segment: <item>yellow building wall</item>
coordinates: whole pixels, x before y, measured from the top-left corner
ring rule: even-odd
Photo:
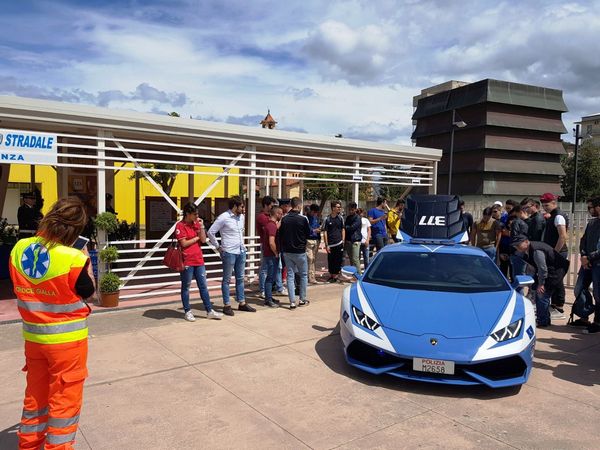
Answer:
[[[133,172],[129,170],[121,170],[114,176],[114,193],[113,206],[118,214],[118,219],[130,222],[135,222],[135,181],[130,178]],[[58,200],[58,185],[57,172],[51,166],[36,166],[36,183],[40,183],[44,205],[42,212],[46,214],[50,207]],[[195,172],[206,172],[215,173],[215,175],[198,174],[194,176],[194,195],[198,197],[222,173],[222,169],[213,167],[195,167]],[[225,182],[228,182],[228,196],[239,195],[239,178],[235,176],[223,177],[207,196],[212,198],[225,196]],[[140,180],[140,219],[141,225],[145,225],[145,196],[162,196],[145,178]],[[30,183],[30,165],[11,164],[9,183]],[[179,206],[179,197],[188,197],[188,174],[182,174],[178,176],[171,192],[171,197],[176,197]],[[239,173],[239,169],[234,169],[229,172],[233,175]],[[125,167],[133,167],[130,163]]]
[[[130,179],[133,172],[129,170],[122,170],[115,175],[115,197],[113,201],[113,206],[120,220],[125,220],[130,223],[135,221],[135,180]],[[195,166],[195,172],[206,172],[215,173],[215,175],[198,174],[194,176],[194,194],[196,198],[208,188],[222,172],[221,168]],[[239,178],[234,176],[223,177],[207,196],[212,198],[225,196],[225,182],[229,183],[228,196],[239,195]],[[145,196],[157,197],[161,195],[151,183],[143,177],[140,181],[140,219],[141,225],[145,225]],[[188,174],[181,174],[177,178],[170,194],[171,197],[176,197],[178,206],[180,205],[180,197],[188,197]],[[239,173],[239,169],[234,169],[229,173],[234,174]],[[130,163],[124,167],[133,167]]]
[[[44,201],[44,205],[41,213],[46,214],[50,208],[58,199],[57,180],[57,172],[52,166],[35,166],[35,182],[41,184],[41,194]],[[11,164],[9,178],[9,183],[31,183],[31,165],[15,164]]]

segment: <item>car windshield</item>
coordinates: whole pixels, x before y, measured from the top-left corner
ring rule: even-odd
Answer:
[[[370,265],[363,278],[363,282],[404,289],[451,292],[476,293],[510,290],[510,287],[493,262],[489,257],[485,256],[428,252],[386,252],[378,256]]]

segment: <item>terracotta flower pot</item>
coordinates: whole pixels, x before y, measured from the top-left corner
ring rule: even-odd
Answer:
[[[119,304],[119,291],[111,293],[107,293],[101,292],[100,295],[100,303],[99,301],[100,306],[105,307],[117,307]]]

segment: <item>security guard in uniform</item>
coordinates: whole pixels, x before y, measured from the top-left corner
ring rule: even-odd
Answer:
[[[95,292],[89,257],[81,251],[71,247],[87,222],[84,205],[77,199],[60,199],[42,220],[36,236],[18,241],[10,255],[10,274],[18,300],[18,308],[23,320],[26,364],[23,369],[27,374],[27,383],[19,437],[19,449],[72,449],[76,434],[82,401],[83,386],[87,373],[87,317],[91,310],[83,300]]]

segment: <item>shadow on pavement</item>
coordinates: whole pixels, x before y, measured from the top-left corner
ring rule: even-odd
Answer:
[[[173,309],[162,308],[158,309],[152,309],[144,311],[142,315],[144,317],[153,319],[158,320],[162,320],[166,319],[175,318],[179,319],[183,318],[183,313]]]
[[[337,326],[326,336],[316,342],[315,349],[320,358],[330,369],[339,374],[366,385],[417,394],[445,397],[470,398],[488,400],[516,395],[520,390],[521,386],[498,389],[493,389],[483,386],[455,386],[405,380],[388,375],[375,375],[367,373],[347,364],[344,357],[342,343],[339,334],[339,321]],[[313,328],[323,332],[332,330],[324,328],[314,325]]]
[[[0,449],[16,449],[18,446],[18,438],[17,433],[20,424],[17,423],[11,427],[0,431]]]

